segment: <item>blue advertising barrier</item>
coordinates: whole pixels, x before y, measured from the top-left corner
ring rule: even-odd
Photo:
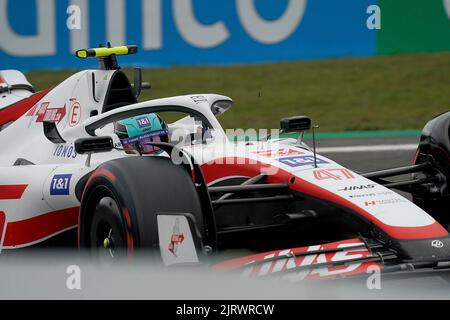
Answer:
[[[150,0],[0,0],[0,69],[14,68],[20,70],[78,68],[95,65],[96,61],[84,61],[74,58],[73,52],[77,49],[96,46],[111,40],[112,45],[137,44],[140,50],[138,55],[121,58],[121,64],[154,67],[181,65],[257,63],[305,59],[315,59],[348,56],[368,56],[376,54],[376,30],[369,30],[366,25],[368,17],[367,8],[376,1],[370,0]]]

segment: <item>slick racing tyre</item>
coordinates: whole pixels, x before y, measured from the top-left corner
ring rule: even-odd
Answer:
[[[189,213],[194,217],[197,229],[201,231],[204,226],[204,220],[201,199],[189,173],[183,166],[173,164],[169,158],[157,157],[130,157],[109,161],[99,166],[92,174],[86,182],[81,200],[79,234],[79,247],[91,249],[94,257],[103,260],[131,257],[139,247],[139,252],[147,252],[159,258],[158,243],[157,213]]]
[[[412,192],[414,202],[430,214],[444,226],[448,228],[450,225],[450,213],[448,208],[450,207],[450,112],[445,112],[430,120],[423,129],[421,136],[419,145],[414,162],[417,165],[427,163],[431,164],[431,169],[423,173],[413,174],[413,178],[418,179],[425,178],[434,179],[434,181],[424,185],[421,193]]]

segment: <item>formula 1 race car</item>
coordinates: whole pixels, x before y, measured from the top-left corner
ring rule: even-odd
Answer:
[[[450,132],[450,112],[437,116],[425,126],[413,165],[363,174],[352,171],[320,155],[304,143],[301,135],[311,128],[311,120],[304,115],[280,120],[280,133],[298,133],[299,138],[270,137],[261,141],[231,141],[216,119],[231,107],[232,99],[218,94],[196,94],[137,102],[142,86],[141,72],[136,68],[133,85],[117,65],[117,55],[136,53],[136,46],[109,47],[77,51],[78,58],[97,57],[100,61],[100,69],[78,72],[55,87],[36,93],[23,74],[13,70],[0,71],[0,247],[4,256],[10,250],[33,246],[77,245],[92,252],[94,258],[104,260],[135,256],[140,252],[152,252],[153,259],[166,265],[211,263],[214,270],[237,270],[251,276],[293,276],[300,279],[357,275],[375,265],[385,272],[425,267],[430,268],[441,267],[450,261],[450,238],[446,228],[449,224]],[[386,178],[406,174],[411,178],[393,182]],[[392,189],[411,193],[411,201]]]

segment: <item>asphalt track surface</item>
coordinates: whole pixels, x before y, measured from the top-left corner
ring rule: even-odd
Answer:
[[[413,159],[417,145],[419,141],[419,137],[413,136],[409,137],[397,137],[365,138],[333,139],[316,140],[316,144],[318,153],[350,169],[360,172],[368,172],[402,166],[406,166],[412,164]],[[306,143],[312,147],[312,140],[307,140]]]

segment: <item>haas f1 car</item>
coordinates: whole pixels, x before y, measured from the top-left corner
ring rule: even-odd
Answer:
[[[437,268],[447,265],[450,260],[450,238],[446,228],[450,221],[449,185],[450,171],[450,111],[435,117],[424,127],[413,165],[367,173],[354,172],[319,154],[303,142],[302,134],[311,128],[311,120],[304,115],[280,120],[280,133],[298,133],[299,139],[279,136],[258,141],[235,141],[228,137],[216,118],[232,107],[232,99],[214,94],[194,94],[137,102],[143,86],[140,69],[135,69],[133,85],[117,64],[117,55],[137,52],[135,45],[81,50],[76,53],[79,58],[99,58],[100,68],[78,72],[53,88],[36,93],[23,74],[13,70],[0,71],[0,248],[3,256],[9,251],[32,246],[74,245],[92,252],[95,259],[113,259],[135,257],[138,252],[150,252],[154,260],[167,266],[182,264],[209,264],[216,271],[238,271],[250,276],[293,276],[300,279],[309,278],[347,277],[364,273],[374,265],[386,272],[423,268]],[[389,180],[395,176],[407,176],[402,180]]]

